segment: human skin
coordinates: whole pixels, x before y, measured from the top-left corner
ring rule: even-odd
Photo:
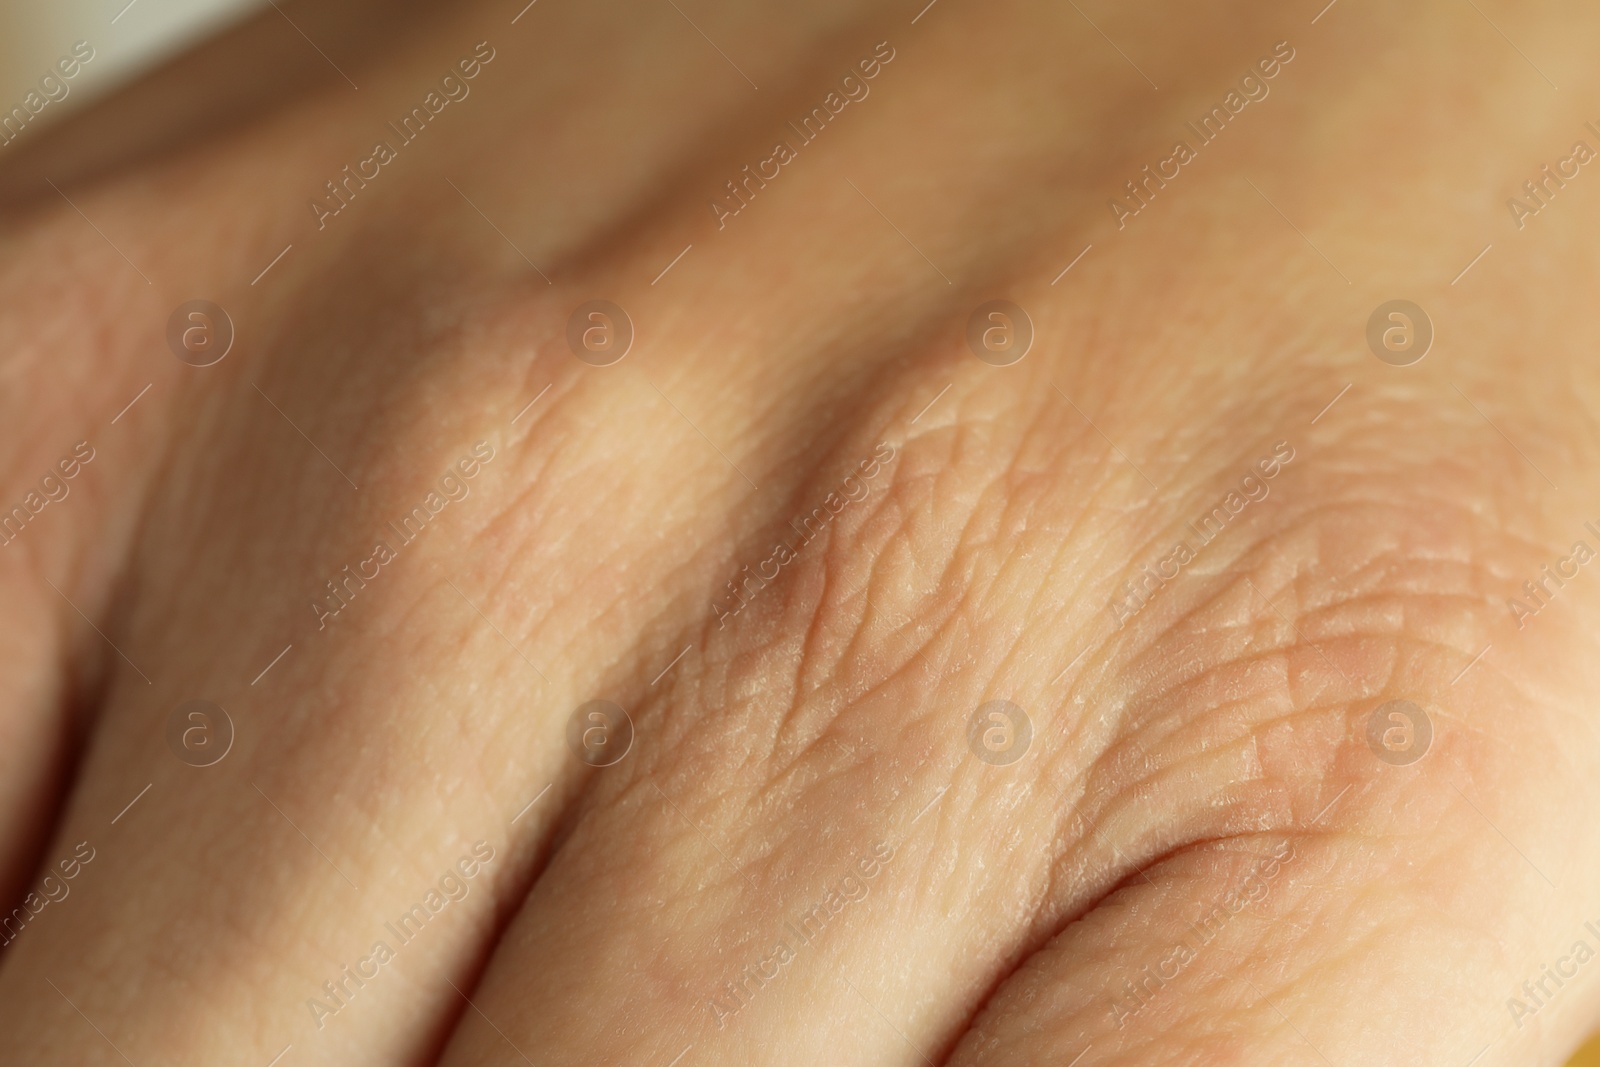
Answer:
[[[284,9],[344,74],[335,73],[275,11],[145,86],[0,151],[0,420],[6,444],[0,503],[16,504],[81,440],[96,457],[0,554],[0,886],[17,902],[83,841],[96,856],[0,953],[0,1062],[66,1064],[307,1064],[1176,1064],[1559,1064],[1600,1012],[1599,964],[1510,1009],[1600,918],[1596,728],[1600,578],[1585,566],[1521,622],[1506,605],[1600,521],[1594,178],[1580,173],[1519,231],[1504,201],[1583,137],[1600,82],[1587,48],[1600,16],[1581,5],[1336,4],[1143,5],[1032,3],[776,7],[542,1],[418,11]],[[1105,203],[1282,40],[1295,56],[1217,140],[1120,230]],[[416,141],[319,231],[308,201],[482,40],[496,56]],[[884,40],[895,56],[825,132],[721,228],[706,203]],[[495,857],[335,1015],[307,1007],[482,839]],[[311,605],[481,440],[494,459],[333,618]],[[1293,453],[1256,499],[1131,618],[1110,605],[1282,441]],[[894,458],[735,616],[727,589],[886,442]],[[167,351],[168,314],[196,296],[224,305],[238,330],[226,360],[196,369]],[[1425,306],[1438,340],[1414,366],[1380,363],[1364,340],[1372,309],[1397,297]],[[568,350],[567,318],[591,298],[625,306],[638,334],[622,362],[596,368]],[[186,766],[165,741],[172,709],[195,698],[225,706],[237,733],[221,763]],[[989,366],[966,347],[968,316],[995,297],[1027,309],[1036,339],[1020,363]],[[637,732],[620,763],[592,769],[567,746],[568,719],[594,698],[626,707]],[[1364,740],[1375,708],[1401,698],[1427,709],[1434,741],[1418,763],[1383,763]],[[975,757],[967,724],[997,698],[1025,709],[1033,742],[1008,766]],[[725,990],[784,938],[795,956],[738,1003]],[[806,944],[788,928],[853,874],[857,888]],[[1172,951],[1219,904],[1251,895],[1181,967]],[[1145,966],[1173,975],[1118,1024]]]

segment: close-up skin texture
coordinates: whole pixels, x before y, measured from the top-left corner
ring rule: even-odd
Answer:
[[[1578,1],[983,3],[498,0],[447,5],[281,3],[53,127],[26,130],[0,153],[0,1062],[34,1065],[922,1065],[1562,1065],[1600,1021],[1600,733],[1600,437],[1596,318],[1600,11]]]

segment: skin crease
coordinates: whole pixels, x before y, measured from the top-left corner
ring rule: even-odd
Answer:
[[[96,856],[0,953],[0,1061],[35,1064],[257,1063],[330,1064],[1074,1064],[1561,1063],[1600,1015],[1600,969],[1584,968],[1517,1025],[1506,1005],[1600,921],[1600,853],[1587,830],[1600,768],[1592,710],[1600,583],[1586,568],[1521,627],[1505,605],[1598,521],[1593,234],[1600,203],[1581,174],[1518,231],[1504,201],[1587,132],[1596,14],[1576,4],[1482,7],[1562,89],[1556,91],[1469,6],[1308,5],[969,5],[921,6],[558,4],[466,4],[441,13],[285,8],[345,73],[287,60],[269,92],[253,71],[294,32],[273,12],[121,97],[0,151],[6,208],[0,223],[0,498],[9,508],[81,440],[97,456],[0,556],[0,884],[18,904],[82,841]],[[1104,203],[1282,40],[1295,50],[1257,100],[1120,231]],[[306,202],[482,40],[495,56],[414,143],[320,230]],[[706,203],[884,40],[894,56],[821,135],[720,229]],[[493,459],[322,627],[310,605],[481,441]],[[1269,487],[1120,627],[1109,603],[1277,449]],[[735,582],[852,473],[869,487],[737,614],[718,622]],[[166,352],[167,315],[198,295],[226,306],[239,336],[225,361],[194,369]],[[163,739],[172,709],[192,698],[220,702],[237,728],[228,757],[204,770],[177,761]],[[1420,364],[1388,367],[1364,345],[1371,309],[1399,296],[1426,306],[1438,336]],[[1034,348],[1008,368],[977,361],[963,339],[972,308],[1001,297],[1029,310]],[[628,708],[637,734],[621,763],[585,768],[565,742],[572,710],[596,698]],[[625,360],[593,368],[566,349],[571,311],[597,297],[626,307],[637,334]],[[1435,739],[1421,763],[1384,765],[1363,741],[1372,710],[1394,698],[1426,707]],[[1034,739],[1021,761],[993,767],[968,751],[968,719],[995,698],[1025,709]],[[482,840],[494,855],[408,944],[386,931]],[[396,953],[322,1024],[306,1004],[383,940]],[[1191,923],[1252,895],[1173,973]],[[1118,1022],[1145,967],[1173,976]],[[819,903],[828,916],[804,941],[788,931]]]

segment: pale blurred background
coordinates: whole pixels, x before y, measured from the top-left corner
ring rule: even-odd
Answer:
[[[0,112],[19,104],[44,74],[52,73],[58,59],[71,53],[74,42],[87,41],[96,55],[71,82],[70,94],[58,103],[50,103],[26,130],[30,139],[43,126],[55,124],[72,111],[154,67],[198,41],[270,5],[268,0],[117,0],[5,0],[0,5]],[[1597,1038],[1569,1063],[1569,1067],[1600,1067],[1600,1042]]]
[[[71,111],[149,69],[195,42],[265,7],[269,0],[132,0],[22,0],[0,1],[0,112],[20,104],[44,74],[53,73],[57,60],[70,54],[74,43],[85,40],[94,50],[94,57],[70,83],[70,92],[61,102],[48,104],[27,130],[31,140],[36,126],[53,125]]]

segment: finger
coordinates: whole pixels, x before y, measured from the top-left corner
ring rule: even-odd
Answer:
[[[1349,724],[1392,695],[1441,690],[1480,649],[1492,620],[1480,590],[1524,535],[1468,522],[1475,507],[1492,512],[1538,476],[1451,413],[1425,413],[1370,385],[1429,444],[1399,469],[1383,434],[1308,429],[1339,388],[1277,375],[1261,394],[1229,390],[1224,374],[1175,389],[1160,332],[1129,324],[1116,336],[1139,368],[1169,370],[1122,419],[1096,417],[1094,447],[1030,432],[1044,421],[1025,388],[1007,398],[1008,425],[984,434],[948,414],[961,447],[933,458],[928,438],[901,452],[885,511],[912,530],[901,556],[874,537],[871,517],[843,526],[826,566],[799,560],[708,657],[715,669],[644,712],[638,755],[600,789],[503,943],[447,1063],[510,1063],[534,1047],[559,1062],[593,1055],[659,1061],[782,1056],[936,1063],[1019,959],[1090,910],[1107,891],[1173,851],[1193,852],[1210,867],[1172,869],[1185,886],[1226,890],[1258,857],[1221,862],[1192,848],[1219,838],[1250,846],[1250,830],[1269,824],[1326,868],[1312,826],[1352,782]],[[995,489],[995,471],[1079,471],[1091,458],[1166,456],[1186,477],[1155,514],[1113,523],[1150,498],[1068,478],[1028,496],[1030,528],[1049,530],[1076,565],[1018,583],[1027,590],[1071,590],[1098,607],[1115,601],[1124,559],[1164,550],[1189,516],[1211,514],[1228,455],[1249,471],[1255,458],[1235,429],[1280,419],[1328,447],[1286,514],[1254,513],[1241,540],[1216,546],[1185,588],[1168,590],[1107,646],[1090,644],[1092,678],[1076,694],[1111,723],[1038,753],[1064,784],[1047,791],[1024,775],[1016,788],[1057,803],[1013,836],[1017,794],[991,793],[960,764],[960,733],[933,730],[931,708],[974,708],[997,679],[1077,723],[1034,673],[1045,638],[1095,632],[1070,611],[1003,614],[967,585],[941,590],[939,575],[992,575],[1026,553],[973,515]],[[880,882],[839,911],[841,940],[821,946],[789,926],[839,889],[881,840],[896,850]],[[950,807],[967,836],[918,853],[913,819]],[[1437,846],[1483,861],[1490,884],[1509,870],[1465,829]],[[1529,710],[1547,724],[1569,714],[1589,679],[1566,678],[1563,699]],[[1486,895],[1459,916],[1476,923],[1533,901]],[[1517,766],[1476,752],[1464,768],[1510,782]],[[1261,230],[1247,234],[1268,272],[1283,269],[1279,246]],[[1048,1021],[1021,1011],[996,1056]],[[1424,886],[1400,884],[1394,922],[1404,924]],[[1237,307],[1203,282],[1192,294],[1197,308]],[[950,393],[951,411],[988,409],[979,391]],[[1155,397],[1205,397],[1164,419]],[[998,630],[1018,637],[1029,655],[986,644]],[[970,675],[933,682],[916,674],[958,664]],[[969,556],[955,530],[997,540]],[[887,626],[841,608],[869,600]],[[1039,1047],[1065,1063],[1084,1047]],[[896,407],[885,398],[873,421],[890,426]],[[1267,333],[1305,330],[1284,316]],[[788,690],[755,679],[799,677]]]
[[[1398,765],[1378,759],[1368,745],[1369,702],[1348,709],[1342,790],[1294,833],[1252,835],[1190,849],[1139,872],[1086,916],[1067,926],[1002,984],[954,1055],[952,1063],[1073,1062],[1089,1067],[1152,1062],[1207,1064],[1260,1059],[1305,1065],[1395,1059],[1488,1064],[1560,1064],[1591,1028],[1598,990],[1580,974],[1594,947],[1591,861],[1563,853],[1561,824],[1540,816],[1591,788],[1592,770],[1562,757],[1561,730],[1530,726],[1553,721],[1549,709],[1530,707],[1526,686],[1499,674],[1503,661],[1432,713],[1433,743],[1420,763]],[[1523,769],[1528,761],[1547,769],[1545,781],[1530,787]],[[1408,670],[1406,687],[1416,692],[1424,680]]]
[[[0,280],[7,297],[0,309],[0,422],[6,426],[8,444],[0,484],[0,596],[7,607],[0,621],[0,902],[23,904],[62,790],[109,673],[128,668],[120,653],[90,621],[106,619],[143,495],[163,449],[160,418],[181,366],[173,358],[149,368],[136,339],[116,322],[116,310],[101,322],[80,314],[70,295],[81,285],[100,284],[107,304],[136,315],[165,317],[167,309],[66,198],[51,191],[52,200],[10,226]]]
[[[486,376],[391,378],[380,396],[336,385],[367,376],[323,355],[365,346],[381,323],[317,304],[286,337],[241,350],[197,396],[192,425],[149,509],[131,568],[149,592],[111,632],[135,676],[119,674],[67,818],[47,852],[53,865],[85,852],[71,891],[6,959],[7,1039],[22,1057],[62,1039],[81,1057],[252,1051],[267,1061],[291,1043],[338,1062],[383,1062],[420,1054],[458,1011],[448,979],[467,981],[506,901],[520,896],[579,769],[563,742],[570,710],[597,690],[629,698],[671,661],[661,618],[733,558],[717,502],[742,477],[698,432],[723,437],[717,420],[692,425],[647,381],[621,393],[574,359],[560,365],[558,386],[519,427],[517,419],[540,394],[527,374],[521,318],[497,311],[495,335],[512,354]],[[443,896],[448,920],[398,965],[411,979],[348,1010],[373,976],[374,948],[418,903]],[[628,449],[648,462],[601,499],[583,473],[587,457],[611,454],[618,424],[673,448]],[[476,892],[456,900],[443,880],[482,844],[497,855]],[[270,134],[253,171],[313,177],[321,162],[285,155]],[[403,303],[416,281],[374,271],[375,312]],[[679,532],[616,521],[609,508],[652,514],[684,509]],[[225,964],[291,928],[297,936],[246,973]],[[438,730],[440,696],[475,708],[470,730]],[[354,419],[317,405],[326,389],[368,403]],[[403,550],[398,569],[368,553],[372,529]],[[252,182],[207,187],[206,209],[228,204]],[[650,578],[648,590],[616,578],[620,559]],[[476,514],[508,462],[522,475],[502,480],[498,499]],[[724,409],[745,414],[754,407],[735,384]],[[452,283],[500,293],[506,284],[495,276]],[[573,529],[593,530],[574,565]],[[234,303],[240,323],[255,321],[256,303]],[[198,698],[219,705],[195,717],[184,705]],[[505,573],[502,588],[469,579]],[[420,678],[399,665],[435,664]],[[367,358],[393,370],[389,352]],[[434,350],[408,350],[413,366]],[[180,1010],[195,1026],[171,1025]]]

